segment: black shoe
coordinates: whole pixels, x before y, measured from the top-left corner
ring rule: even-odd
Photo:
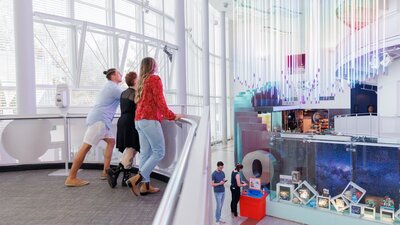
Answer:
[[[121,185],[124,187],[127,187],[128,186],[126,181],[130,178],[131,178],[131,174],[130,169],[124,169],[123,172],[123,177]],[[130,186],[130,183],[129,184]]]
[[[108,183],[109,184],[111,188],[113,188],[117,185],[117,181],[119,174],[121,171],[121,165],[122,167],[121,163],[119,166],[115,168],[111,168],[106,171],[107,175],[107,179]]]

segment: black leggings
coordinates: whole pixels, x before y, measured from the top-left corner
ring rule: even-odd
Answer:
[[[233,216],[238,216],[237,209],[237,205],[240,199],[240,188],[238,187],[233,187],[231,186],[230,188],[232,195],[231,208],[231,212],[235,215]]]

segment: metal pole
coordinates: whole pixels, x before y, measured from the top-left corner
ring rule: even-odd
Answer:
[[[177,90],[177,104],[180,105],[186,106],[187,102],[186,97],[187,93],[186,92],[186,51],[185,28],[185,0],[175,0],[175,26],[176,42],[178,46],[178,49],[176,57],[177,58],[176,62],[176,70],[177,80],[176,78],[177,86],[176,84]],[[186,107],[182,107],[182,114],[186,114]]]
[[[210,79],[209,52],[209,0],[204,0],[202,5],[202,21],[201,19],[202,25],[202,35],[203,33],[202,40],[202,53],[203,59],[202,63],[203,73],[203,106],[209,106],[210,104]]]
[[[221,92],[222,118],[221,117],[222,124],[222,139],[223,143],[227,143],[227,89],[226,68],[226,31],[225,27],[226,23],[225,16],[225,12],[221,12],[220,14],[220,18],[221,22],[220,30],[221,36],[220,34],[221,55]]]
[[[65,152],[64,150],[65,156],[65,174],[68,174],[69,154],[69,124],[69,120],[65,115],[64,120],[64,142]]]
[[[14,5],[14,25],[15,47],[15,56],[17,100],[17,110],[19,115],[23,115],[36,114],[36,89],[35,70],[34,49],[33,26],[33,17],[32,0],[26,0],[24,1],[13,1]]]
[[[233,80],[234,74],[234,68],[233,64],[234,60],[234,55],[233,51],[234,47],[234,25],[233,20],[229,20],[229,28],[228,26],[229,32],[229,75],[229,79],[230,95],[229,93],[230,100],[229,98],[230,104],[230,120],[229,122],[230,126],[229,127],[230,131],[230,135],[229,139],[233,137],[234,129],[233,127],[234,123],[234,84]],[[271,120],[272,118],[272,113],[271,115]]]

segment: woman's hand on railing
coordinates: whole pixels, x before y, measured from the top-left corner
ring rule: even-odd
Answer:
[[[176,121],[184,117],[182,116],[184,115],[179,114],[176,114],[175,117],[174,121],[175,120]]]

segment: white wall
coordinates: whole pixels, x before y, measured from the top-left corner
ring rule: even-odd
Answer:
[[[400,98],[399,96],[400,92],[397,88],[400,81],[400,75],[399,77],[400,69],[400,60],[398,60],[389,65],[387,72],[387,75],[380,75],[378,78],[378,100],[377,98],[378,104],[378,114],[385,116],[400,116],[398,109]]]

